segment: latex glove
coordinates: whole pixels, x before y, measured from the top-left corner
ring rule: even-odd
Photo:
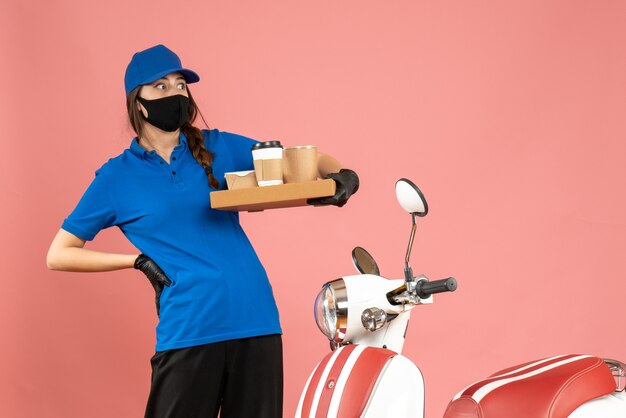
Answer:
[[[330,173],[324,176],[324,180],[330,178],[334,180],[336,184],[336,191],[334,196],[311,199],[307,199],[307,203],[313,205],[317,206],[334,205],[340,207],[344,206],[348,199],[359,189],[359,179],[357,175],[353,170],[343,168],[337,173]]]
[[[155,303],[156,301],[157,317],[160,313],[160,296],[165,285],[169,286],[171,284],[171,280],[166,275],[163,271],[151,258],[144,254],[140,254],[136,259],[133,267],[143,272],[146,276],[155,290],[156,298]]]

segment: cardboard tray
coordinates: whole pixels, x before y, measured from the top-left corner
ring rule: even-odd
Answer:
[[[336,184],[333,179],[326,179],[313,181],[297,183],[290,183],[272,186],[257,187],[210,192],[211,207],[214,209],[230,211],[247,211],[252,212],[270,209],[303,206],[307,206],[306,199],[331,196],[335,195]]]

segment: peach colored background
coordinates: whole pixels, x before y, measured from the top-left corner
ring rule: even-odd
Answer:
[[[626,109],[625,2],[615,1],[320,1],[206,2],[123,1],[90,2],[61,0],[46,2],[3,0],[0,18],[0,116],[3,152],[0,177],[3,192],[1,253],[4,282],[0,312],[0,417],[142,417],[148,391],[156,321],[152,288],[144,277],[132,270],[90,274],[48,271],[44,262],[49,243],[103,162],[123,151],[132,137],[125,118],[123,74],[133,52],[163,42],[203,78],[191,87],[210,126],[263,140],[278,139],[289,145],[315,144],[361,175],[361,189],[344,208],[301,208],[242,215],[242,221],[271,278],[281,313],[285,348],[285,416],[291,416],[309,372],[327,351],[327,343],[314,324],[311,304],[322,282],[354,273],[349,254],[354,245],[365,245],[377,259],[385,277],[401,277],[411,218],[395,204],[394,180],[406,176],[423,188],[432,212],[419,223],[412,266],[434,279],[454,275],[459,281],[459,290],[413,312],[404,353],[420,366],[426,379],[427,417],[440,417],[450,397],[468,383],[511,364],[562,353],[588,353],[626,360],[624,321],[626,225],[625,113]],[[116,227],[102,232],[87,247],[105,251],[137,253]]]

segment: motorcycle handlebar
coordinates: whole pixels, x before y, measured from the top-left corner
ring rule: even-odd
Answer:
[[[423,299],[430,297],[432,294],[450,291],[451,293],[457,289],[457,281],[452,277],[448,277],[450,278],[440,280],[430,281],[424,279],[419,281],[416,285],[416,292],[419,297]]]

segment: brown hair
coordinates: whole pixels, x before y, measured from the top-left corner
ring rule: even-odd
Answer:
[[[213,175],[212,168],[212,164],[215,154],[207,150],[204,143],[204,137],[201,130],[192,125],[199,113],[204,123],[208,127],[187,86],[187,92],[189,97],[188,116],[187,122],[180,128],[182,132],[188,140],[189,147],[193,156],[199,164],[203,167],[208,178],[209,185],[214,188],[219,188],[219,182]],[[142,86],[139,86],[128,94],[126,102],[129,121],[133,129],[140,139],[143,129],[143,118],[136,106],[136,99]]]

